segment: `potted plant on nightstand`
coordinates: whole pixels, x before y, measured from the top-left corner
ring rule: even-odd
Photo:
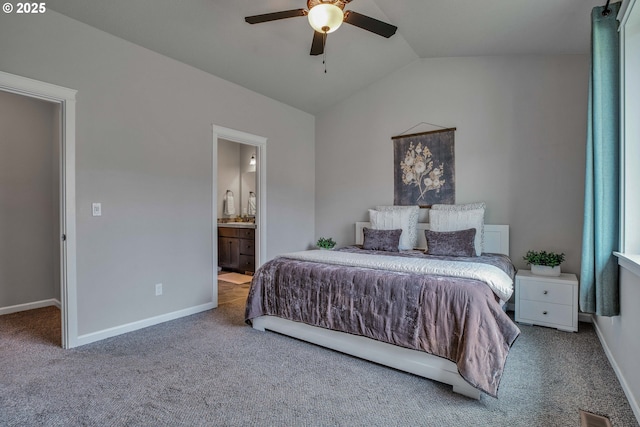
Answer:
[[[559,276],[561,273],[561,269],[560,265],[565,260],[565,253],[558,253],[542,251],[533,251],[529,250],[523,258],[531,268],[531,273],[535,275],[550,276]]]
[[[336,243],[332,238],[328,238],[320,237],[317,242],[316,245],[318,248],[323,249],[329,250],[334,248],[336,244]]]

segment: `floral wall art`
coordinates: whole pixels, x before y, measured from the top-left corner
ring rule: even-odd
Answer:
[[[422,207],[428,207],[434,204],[455,204],[455,173],[454,140],[455,128],[402,136],[397,136],[392,138],[394,145],[394,205],[418,205]]]

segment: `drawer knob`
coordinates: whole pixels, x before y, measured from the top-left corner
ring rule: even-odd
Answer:
[[[543,292],[544,295],[547,295],[548,293],[547,289],[546,291],[545,289]]]
[[[543,315],[547,315],[548,312],[547,311],[543,311]]]

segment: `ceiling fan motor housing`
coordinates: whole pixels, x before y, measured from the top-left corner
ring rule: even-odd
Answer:
[[[310,10],[315,6],[321,4],[331,4],[343,9],[349,1],[339,0],[307,0],[307,4],[308,10]]]

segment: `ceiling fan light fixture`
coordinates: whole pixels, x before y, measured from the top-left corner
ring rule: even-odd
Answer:
[[[320,33],[330,33],[338,29],[344,20],[344,14],[341,8],[334,4],[326,3],[321,3],[313,7],[309,10],[308,19],[311,26],[314,30]]]

